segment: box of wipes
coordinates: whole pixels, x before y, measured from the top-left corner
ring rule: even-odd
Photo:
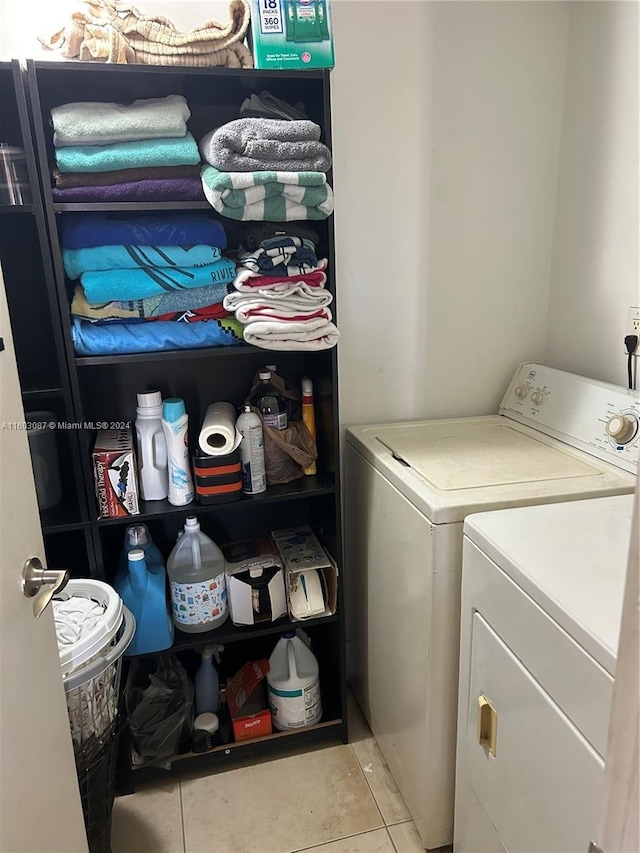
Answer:
[[[330,0],[251,0],[251,39],[255,68],[289,69],[330,68],[334,66],[334,53],[330,14]]]

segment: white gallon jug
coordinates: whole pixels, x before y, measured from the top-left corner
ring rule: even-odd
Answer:
[[[267,675],[268,694],[274,729],[281,731],[306,727],[318,723],[322,715],[318,664],[314,655],[301,639],[296,635],[294,630],[282,634],[269,659],[269,671]]]

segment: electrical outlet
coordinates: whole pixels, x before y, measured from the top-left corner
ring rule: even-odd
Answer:
[[[626,335],[640,335],[640,307],[629,307],[628,312],[626,330]]]

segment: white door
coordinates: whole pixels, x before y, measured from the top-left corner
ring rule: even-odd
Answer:
[[[21,571],[26,560],[34,555],[44,561],[44,551],[30,461],[27,436],[25,430],[9,428],[11,424],[23,422],[24,418],[4,286],[0,274],[0,334],[4,347],[0,352],[0,852],[12,853],[86,853],[87,846],[52,615],[50,605],[37,621],[33,613],[33,599],[24,598],[21,587]]]

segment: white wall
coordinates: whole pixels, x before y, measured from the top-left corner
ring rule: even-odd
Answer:
[[[519,361],[544,358],[550,263],[559,149],[569,8],[564,3],[522,2],[337,2],[334,6],[337,64],[333,77],[335,180],[337,190],[338,284],[341,337],[340,350],[341,416],[344,423],[495,412],[510,375]]]
[[[639,227],[638,210],[639,191],[639,53],[638,4],[627,2],[572,2],[564,117],[549,309],[547,360],[550,365],[619,384],[626,384],[626,360],[623,344],[628,306],[640,305]]]

